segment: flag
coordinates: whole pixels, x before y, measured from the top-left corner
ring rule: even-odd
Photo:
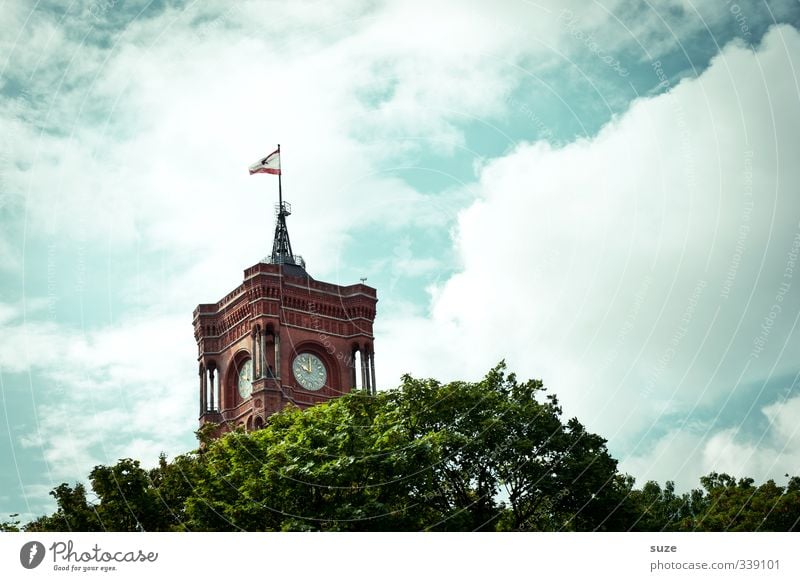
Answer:
[[[257,173],[266,173],[278,175],[281,175],[280,162],[280,149],[278,149],[261,159],[249,167],[249,171],[250,175]]]

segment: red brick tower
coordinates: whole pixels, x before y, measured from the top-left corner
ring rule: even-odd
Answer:
[[[243,283],[218,302],[198,305],[194,312],[194,332],[198,347],[200,386],[200,425],[210,422],[221,424],[224,432],[241,425],[249,430],[262,427],[267,417],[291,402],[302,409],[348,392],[357,387],[375,393],[374,345],[373,328],[377,301],[376,290],[364,284],[341,286],[314,280],[306,271],[303,259],[292,253],[285,219],[292,211],[281,197],[277,209],[277,221],[272,254],[269,258],[245,270]]]

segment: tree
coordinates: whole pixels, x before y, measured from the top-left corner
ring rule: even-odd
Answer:
[[[671,531],[682,530],[684,521],[691,519],[706,507],[706,501],[701,490],[694,490],[679,496],[675,492],[674,482],[668,481],[663,489],[656,481],[649,481],[639,490],[631,490],[630,497],[635,518],[630,530],[641,531]]]
[[[159,458],[159,465],[149,471],[150,491],[153,502],[153,507],[157,512],[159,517],[156,523],[151,524],[149,530],[169,531],[174,530],[185,530],[185,510],[186,502],[197,480],[198,461],[195,453],[191,453],[177,456],[171,463],[167,461],[166,456],[162,453]]]
[[[792,476],[786,487],[778,486],[773,480],[769,480],[761,485],[756,487],[752,478],[742,478],[738,480],[730,475],[713,472],[701,478],[701,482],[706,491],[702,510],[684,520],[681,525],[684,530],[710,531],[793,531],[800,530],[800,479]]]
[[[240,429],[216,438],[220,427],[208,424],[197,432],[200,448],[169,461],[162,454],[156,467],[143,469],[138,460],[122,459],[112,466],[96,466],[89,475],[94,501],[89,503],[84,485],[59,485],[52,493],[59,508],[23,527],[31,531],[157,531],[180,530],[215,531],[418,531],[526,530],[533,531],[798,530],[800,519],[800,477],[791,478],[785,488],[770,481],[756,487],[752,479],[713,473],[700,479],[704,488],[678,495],[672,482],[649,482],[635,490],[633,477],[618,473],[617,462],[608,452],[605,439],[588,431],[575,417],[564,421],[558,400],[537,379],[521,382],[500,363],[478,382],[441,382],[404,376],[400,388],[371,395],[357,391],[302,411],[291,405],[270,417],[264,429],[248,433]],[[18,528],[18,522],[3,522],[3,530]]]
[[[24,527],[25,531],[45,532],[56,531],[78,531],[93,532],[105,530],[94,507],[87,501],[85,488],[83,484],[77,483],[74,487],[70,487],[67,483],[63,483],[49,493],[55,498],[58,507],[56,512],[49,516],[43,516],[33,521]]]
[[[9,515],[10,520],[6,520],[0,521],[0,532],[20,532],[20,520],[18,519],[19,515],[18,513],[14,513]]]
[[[209,445],[200,457],[200,473],[186,506],[187,527],[194,530],[412,530],[420,527],[416,498],[425,475],[418,467],[431,464],[430,445],[424,440],[410,440],[397,423],[392,394],[380,394],[374,397],[355,393],[305,411],[290,407],[271,417],[267,428],[249,434],[239,431],[232,432]]]
[[[447,384],[405,376],[400,389],[371,397],[357,392],[302,412],[292,407],[271,417],[266,428],[255,433],[233,432],[208,445],[202,455],[199,481],[186,502],[187,527],[198,530],[481,530],[491,529],[576,530],[619,528],[623,525],[613,518],[626,492],[602,438],[587,432],[575,418],[563,424],[560,419],[561,410],[554,395],[538,402],[543,387],[538,380],[521,383],[500,364],[478,383],[454,382]]]
[[[182,530],[185,504],[193,477],[194,461],[190,456],[179,456],[169,464],[162,453],[158,466],[149,471],[142,469],[138,460],[122,459],[112,466],[97,465],[90,473],[91,489],[97,500],[93,503],[88,502],[85,486],[79,483],[72,487],[63,482],[50,493],[57,501],[57,510],[53,515],[40,517],[24,527],[26,531],[48,532],[57,531],[157,531]]]

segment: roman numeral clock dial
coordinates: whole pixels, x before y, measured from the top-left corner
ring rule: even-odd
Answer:
[[[301,353],[294,359],[292,367],[294,376],[299,385],[305,389],[311,391],[318,391],[326,384],[327,376],[326,368],[323,363],[316,355],[309,353]]]
[[[242,399],[246,399],[249,398],[252,392],[252,378],[253,380],[252,360],[249,359],[240,367],[237,381],[239,394]]]

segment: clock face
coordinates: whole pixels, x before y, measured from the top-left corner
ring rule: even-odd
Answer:
[[[327,375],[325,367],[322,361],[316,356],[310,353],[301,353],[294,359],[292,367],[294,376],[298,383],[307,390],[314,391],[320,390],[325,384],[327,379]]]
[[[240,367],[237,381],[239,394],[244,399],[250,397],[252,390],[252,360],[248,359]]]

